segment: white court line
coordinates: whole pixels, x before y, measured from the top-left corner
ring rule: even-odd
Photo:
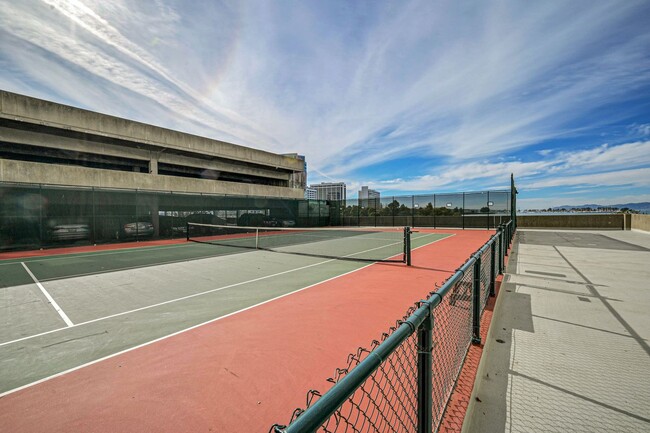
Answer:
[[[166,301],[131,310],[126,311],[103,317],[71,325],[68,327],[76,327],[104,320],[160,306],[219,291],[263,280],[277,276],[332,262],[339,259],[331,259],[304,266],[283,271],[278,273],[257,278],[205,291]],[[14,343],[64,330],[69,328],[58,328],[56,329],[10,341],[0,343],[0,347]],[[370,249],[360,252],[353,253],[358,254],[383,248],[384,246]],[[28,271],[32,275],[24,263],[23,265]],[[32,276],[35,281],[37,280]]]
[[[73,325],[70,327],[76,327],[108,319],[144,310],[203,295],[261,280],[303,269],[335,261],[337,259],[332,259],[305,266],[305,267],[296,268],[279,273],[222,287],[174,299],[119,313],[90,320],[85,322],[81,322]],[[63,328],[59,328],[5,342],[0,343],[0,347],[11,344],[50,334],[67,329],[68,327]],[[412,249],[412,251],[445,239],[448,237],[455,236],[455,234],[449,234],[444,237]],[[440,234],[436,233],[431,233],[424,235],[418,236],[417,239]],[[123,268],[115,271],[129,270],[132,268]],[[72,277],[82,276],[87,274],[72,275]],[[212,256],[207,258],[220,257],[218,256]],[[95,274],[94,272],[87,275]],[[134,268],[142,268],[140,266]]]
[[[74,326],[73,322],[69,318],[47,291],[43,286],[36,278],[31,271],[23,261],[21,264],[47,299],[69,328],[70,327]]]
[[[359,271],[375,264],[371,263],[362,267],[301,288],[296,290],[259,303],[224,315],[158,338],[124,350],[106,356],[55,374],[0,394],[0,398],[19,391],[61,376],[114,357],[155,343],[189,331],[197,328],[226,318],[271,302],[322,284]],[[283,272],[275,275],[286,273],[305,268],[335,261],[337,259],[332,259],[303,267]],[[59,329],[13,341],[14,342],[46,334],[68,328],[61,328]],[[418,249],[445,239],[451,236],[446,236],[414,249]],[[95,320],[78,324],[73,326],[79,326],[88,323],[94,322],[103,319],[95,319]],[[11,343],[11,342],[0,344],[0,346]],[[215,288],[213,291],[220,290]],[[257,280],[264,278],[258,278]]]
[[[47,256],[22,257],[22,260],[31,263],[33,262],[61,260],[73,258],[79,258],[119,254],[123,254],[140,251],[154,249],[166,250],[167,249],[183,247],[188,247],[195,244],[184,243],[184,244],[161,245],[157,245],[137,247],[131,247],[118,250],[103,250],[85,253],[71,253]],[[19,259],[7,259],[0,262],[0,266],[4,266],[8,265],[17,264]]]
[[[173,333],[112,354],[106,356],[55,374],[39,380],[8,391],[0,394],[0,398],[38,384],[66,374],[94,364],[111,358],[152,344],[165,339],[187,332],[191,330],[223,319],[282,298],[305,290],[310,288],[333,280],[358,271],[373,265],[375,263],[371,263],[360,268],[327,279],[279,296],[259,303],[236,311],[201,323]],[[315,266],[320,264],[329,262],[334,260],[327,260],[329,261],[307,266]],[[91,322],[84,322],[76,326]]]
[[[111,269],[106,269],[95,271],[76,274],[69,274],[62,277],[54,277],[42,279],[45,282],[58,280],[75,278],[79,277],[117,272],[138,269],[155,267],[156,266],[181,263],[206,259],[214,258],[231,255],[232,253],[225,252],[227,253],[214,254],[174,260],[157,262],[150,264],[139,265],[123,267]]]
[[[451,234],[433,233],[428,233],[430,234],[426,234],[419,236],[415,237],[415,239],[422,239],[420,238],[436,235],[444,235],[444,237],[435,240],[427,243],[415,248],[412,248],[411,251],[413,251],[424,247],[432,244],[446,239],[456,235],[455,233]]]

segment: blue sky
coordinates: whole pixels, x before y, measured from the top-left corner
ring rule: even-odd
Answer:
[[[515,174],[520,192],[519,207],[530,208],[569,204],[650,201],[650,1],[591,1],[250,1],[0,0],[0,88],[122,117],[280,153],[297,152],[307,156],[310,183],[344,180],[352,197],[362,184],[389,194],[444,192],[508,187],[510,172]]]

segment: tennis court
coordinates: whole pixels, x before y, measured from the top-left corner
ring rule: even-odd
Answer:
[[[0,343],[0,424],[14,431],[39,431],[47,420],[49,431],[147,431],[261,431],[293,408],[301,405],[308,387],[327,388],[325,380],[355,347],[373,340],[411,305],[447,277],[493,233],[489,231],[422,230],[411,235],[413,267],[403,264],[403,232],[397,229],[309,231],[301,229],[280,234],[295,241],[279,241],[272,231],[212,232],[196,227],[195,242],[173,241],[161,245],[8,259],[0,261],[0,307],[3,313]]]

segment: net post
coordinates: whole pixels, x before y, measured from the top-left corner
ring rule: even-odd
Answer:
[[[473,282],[472,286],[473,312],[472,316],[473,326],[472,344],[481,344],[480,327],[480,283],[481,261],[480,255],[475,256],[476,260],[473,266]]]
[[[430,303],[422,301],[422,304],[428,306],[429,310],[427,317],[418,328],[418,359],[417,363],[418,373],[417,379],[418,401],[418,405],[417,409],[418,415],[418,433],[432,433],[433,396],[433,376],[432,363],[433,335],[434,319]]]
[[[490,296],[493,297],[495,296],[495,288],[496,274],[495,270],[496,250],[496,238],[493,238],[491,243],[490,260],[491,265],[490,268]]]
[[[412,234],[410,227],[406,226],[405,228],[404,226],[404,249],[405,261],[407,266],[411,266],[411,232]]]

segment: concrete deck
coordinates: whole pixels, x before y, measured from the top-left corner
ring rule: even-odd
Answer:
[[[468,412],[463,427],[464,432],[650,432],[650,250],[650,234],[634,231],[601,231],[519,230],[491,325]]]

